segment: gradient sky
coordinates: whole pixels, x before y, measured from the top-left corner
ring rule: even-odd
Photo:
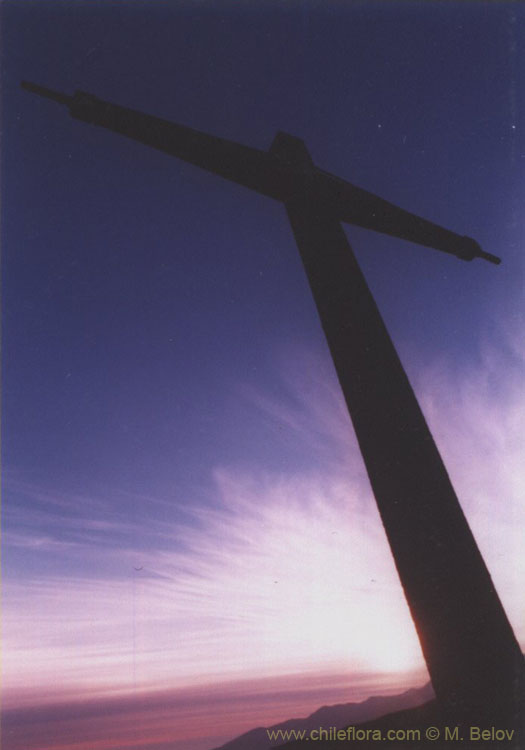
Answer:
[[[462,262],[454,257],[351,227],[346,230],[407,369],[518,638],[525,644],[522,585],[525,575],[522,452],[524,433],[523,256],[524,222],[523,58],[518,55],[525,13],[520,3],[324,2],[32,2],[5,0],[2,5],[3,515],[3,667],[6,750],[208,748],[248,728],[313,710],[323,703],[348,701],[426,681],[423,661],[284,209],[277,203],[116,135],[70,119],[66,109],[20,90],[22,78],[72,94],[74,89],[266,150],[279,129],[303,137],[317,165],[460,234],[471,235],[504,263]]]

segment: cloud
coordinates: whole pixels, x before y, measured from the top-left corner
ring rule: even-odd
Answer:
[[[4,630],[7,682],[19,687],[30,682],[48,683],[59,669],[62,683],[123,687],[190,683],[203,675],[257,675],[282,674],[307,667],[333,665],[377,671],[417,667],[420,656],[377,514],[364,506],[363,489],[344,478],[245,476],[217,469],[214,479],[223,503],[217,508],[195,508],[196,525],[166,524],[160,546],[141,550],[139,567],[135,548],[121,547],[103,553],[127,561],[128,577],[119,579],[93,579],[71,576],[37,578],[9,587]],[[66,555],[71,551],[67,545],[35,536],[33,546]],[[397,635],[382,632],[386,607]],[[98,554],[87,545],[82,546],[86,554]],[[178,550],[169,550],[170,536]]]
[[[368,675],[377,685],[390,680],[402,684],[404,672],[424,678],[423,660],[380,521],[333,372],[311,354],[296,352],[295,367],[282,372],[287,395],[283,400],[244,385],[239,389],[248,409],[254,409],[284,443],[300,439],[319,459],[301,470],[276,472],[232,465],[210,468],[214,489],[209,504],[194,505],[175,517],[169,495],[143,507],[151,509],[151,518],[130,519],[109,500],[95,499],[73,513],[67,501],[45,504],[49,492],[35,490],[41,501],[33,518],[21,508],[3,542],[55,561],[54,573],[34,573],[5,586],[4,623],[4,682],[15,706],[48,695],[107,696],[181,687],[187,690],[225,680],[279,677],[290,673]],[[525,407],[523,396],[523,356],[515,342],[487,346],[478,367],[460,367],[444,359],[418,368],[414,384],[466,513],[511,620],[523,642],[522,582],[524,577],[523,533],[525,526],[521,464]],[[81,573],[72,571],[73,560],[83,564]]]
[[[525,476],[523,470],[523,449],[525,434],[525,353],[521,340],[511,334],[502,332],[499,340],[484,344],[479,363],[459,369],[446,359],[419,370],[417,387],[422,405],[470,525],[518,638],[525,644],[525,608],[522,594],[525,577]]]
[[[132,747],[142,750],[207,750],[222,744],[234,736],[258,726],[272,724],[287,718],[308,714],[317,709],[320,703],[330,705],[343,702],[357,702],[371,693],[384,695],[398,692],[387,679],[382,681],[364,674],[326,673],[306,672],[281,677],[236,681],[222,681],[190,688],[120,694],[83,695],[82,699],[65,691],[60,694],[51,692],[42,703],[3,709],[3,744],[11,750],[124,750]]]

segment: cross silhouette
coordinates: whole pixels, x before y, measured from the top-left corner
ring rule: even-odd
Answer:
[[[515,715],[523,688],[523,657],[413,391],[377,307],[341,226],[343,221],[430,247],[469,261],[477,257],[498,265],[501,259],[482,250],[474,240],[443,228],[316,167],[303,141],[280,131],[268,151],[258,150],[108,102],[78,90],[72,97],[25,81],[23,88],[67,106],[73,118],[109,129],[282,202],[286,208],[355,431],[399,575],[439,704],[457,716],[479,716],[486,720],[503,720]]]

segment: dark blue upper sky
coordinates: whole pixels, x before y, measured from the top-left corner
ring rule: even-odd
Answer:
[[[516,327],[523,310],[523,222],[521,206],[525,152],[522,131],[523,60],[518,55],[524,12],[518,3],[406,2],[294,3],[122,2],[23,2],[3,2],[2,227],[4,308],[4,472],[13,485],[5,500],[32,504],[22,488],[38,486],[57,492],[109,495],[125,490],[159,496],[170,490],[180,503],[205,500],[213,465],[265,466],[271,470],[300,469],[316,459],[303,445],[275,440],[274,432],[238,394],[246,387],[262,390],[285,402],[294,398],[279,378],[279,366],[298,349],[329,357],[283,206],[112,133],[72,120],[64,108],[20,90],[20,80],[25,79],[69,93],[80,88],[108,100],[264,149],[269,147],[277,129],[303,137],[317,165],[452,230],[475,237],[484,249],[504,258],[499,268],[480,261],[465,263],[447,255],[349,227],[347,232],[410,374],[420,365],[440,356],[453,357],[459,367],[476,365],[484,342],[504,326]]]

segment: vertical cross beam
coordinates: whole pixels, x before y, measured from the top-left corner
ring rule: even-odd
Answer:
[[[371,484],[439,703],[459,715],[509,720],[509,710],[517,706],[523,667],[522,655],[486,567],[465,518],[437,448],[378,309],[341,226],[314,195],[305,194],[288,203],[286,207],[342,389],[350,413]]]

